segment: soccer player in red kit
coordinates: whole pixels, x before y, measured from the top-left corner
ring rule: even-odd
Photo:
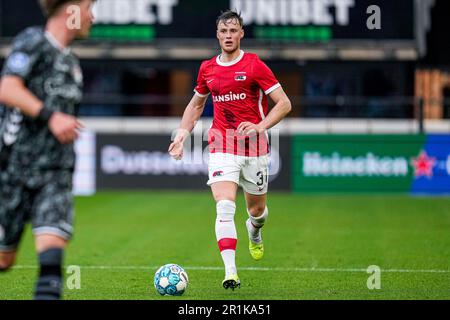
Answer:
[[[202,63],[199,71],[194,95],[186,108],[179,128],[173,142],[169,147],[169,154],[179,161],[183,155],[183,145],[202,113],[208,96],[212,94],[214,109],[213,123],[208,135],[210,151],[208,184],[211,188],[216,203],[217,215],[215,228],[218,244],[225,267],[225,278],[222,284],[226,289],[240,287],[235,260],[237,236],[234,218],[236,207],[235,203],[238,186],[243,188],[249,217],[246,222],[249,238],[249,251],[254,260],[262,259],[264,251],[261,230],[268,216],[268,209],[266,205],[266,196],[268,185],[269,147],[266,131],[282,120],[291,111],[291,103],[272,71],[262,62],[256,54],[246,53],[240,49],[240,42],[244,35],[243,22],[240,14],[233,11],[226,11],[217,18],[217,36],[221,49],[221,54]],[[275,102],[274,108],[268,113],[267,94]]]

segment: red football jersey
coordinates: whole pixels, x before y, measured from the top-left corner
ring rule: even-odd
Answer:
[[[266,134],[243,136],[238,135],[236,130],[241,122],[251,122],[257,124],[263,120],[268,112],[268,102],[266,96],[281,86],[272,71],[259,58],[256,54],[241,52],[238,58],[230,62],[220,62],[220,55],[202,63],[199,71],[195,93],[202,97],[212,94],[214,109],[213,122],[209,132],[210,152],[220,152],[248,156],[256,156],[268,154],[268,140]]]

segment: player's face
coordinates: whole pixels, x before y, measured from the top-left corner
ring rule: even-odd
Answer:
[[[240,49],[240,40],[244,37],[244,32],[237,19],[231,19],[224,22],[222,21],[218,24],[217,29],[217,37],[219,41],[220,46],[224,52],[231,53],[236,51]]]
[[[88,37],[91,27],[94,21],[94,18],[92,10],[93,4],[93,0],[82,0],[80,3],[80,15],[81,27],[77,33],[77,37],[81,38],[85,38]]]

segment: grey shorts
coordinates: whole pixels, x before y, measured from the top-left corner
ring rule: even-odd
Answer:
[[[63,174],[55,174],[54,178],[47,180],[48,182],[37,189],[30,189],[21,183],[19,179],[8,178],[0,180],[0,251],[15,251],[19,243],[26,223],[31,222],[33,232],[35,235],[44,234],[53,234],[68,240],[72,237],[73,227],[73,218],[74,214],[71,175]]]

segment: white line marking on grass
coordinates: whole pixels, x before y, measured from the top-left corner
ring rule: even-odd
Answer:
[[[239,267],[238,270],[255,271],[269,271],[292,272],[362,272],[366,273],[368,269],[362,268],[297,268],[293,267],[291,268],[269,267]],[[98,266],[93,265],[89,266],[80,266],[81,269],[104,270],[148,270],[157,269],[161,266]],[[381,269],[381,272],[394,273],[450,273],[450,270],[428,269]],[[203,266],[185,266],[184,269],[189,270],[209,270],[207,271],[223,270],[223,267]],[[35,269],[39,266],[33,265],[18,265],[13,267],[15,269]]]

